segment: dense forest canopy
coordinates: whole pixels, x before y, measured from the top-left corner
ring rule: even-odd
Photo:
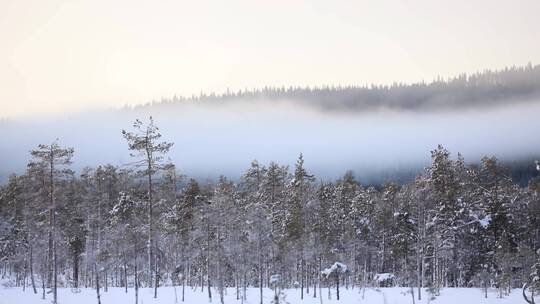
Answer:
[[[273,162],[265,166],[254,160],[237,183],[222,175],[216,182],[199,182],[183,174],[165,157],[173,144],[164,140],[156,124],[151,118],[149,122],[136,121],[131,128],[123,132],[133,161],[131,166],[102,165],[76,174],[70,167],[75,150],[63,147],[57,142],[35,148],[25,174],[11,176],[7,184],[0,188],[0,267],[13,275],[18,286],[30,278],[33,290],[50,288],[56,297],[56,287],[94,287],[98,290],[112,286],[127,288],[154,287],[154,297],[158,296],[160,285],[198,286],[207,289],[209,298],[218,297],[222,300],[225,287],[236,287],[238,298],[245,287],[260,287],[262,302],[263,287],[271,287],[276,277],[281,287],[297,287],[302,296],[318,286],[408,286],[420,298],[427,287],[431,296],[436,296],[442,287],[497,287],[502,298],[514,287],[537,288],[540,266],[540,178],[531,179],[525,188],[512,183],[506,169],[496,157],[484,156],[479,165],[467,165],[461,155],[453,155],[441,145],[431,150],[431,164],[412,181],[401,185],[389,181],[379,188],[361,185],[350,170],[337,180],[324,182],[309,172],[309,161],[300,154],[293,168]]]
[[[413,84],[396,83],[388,85],[342,86],[299,87],[268,87],[260,89],[231,91],[221,94],[208,94],[202,93],[198,96],[165,98],[158,102],[154,101],[144,105],[132,107],[135,110],[162,107],[169,108],[182,105],[197,104],[215,105],[238,102],[259,103],[280,101],[304,106],[326,111],[368,111],[378,109],[408,110],[412,111],[425,110],[450,110],[501,105],[510,105],[515,102],[530,101],[538,102],[540,95],[540,65],[529,65],[522,67],[513,67],[495,71],[487,70],[469,75],[465,74],[446,79],[439,78],[430,82],[412,83]]]

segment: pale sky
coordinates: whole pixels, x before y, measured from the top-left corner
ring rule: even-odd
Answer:
[[[209,1],[68,0],[0,0],[0,118],[76,111],[141,103],[175,95],[185,95],[268,86],[386,83],[430,80],[439,75],[444,77],[491,68],[540,63],[540,0],[470,0],[436,1],[431,0],[379,1],[263,1],[245,0]]]

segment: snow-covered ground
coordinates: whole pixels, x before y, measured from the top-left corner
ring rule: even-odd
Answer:
[[[341,298],[340,302],[336,301],[335,289],[331,290],[331,300],[328,299],[328,289],[322,289],[323,299],[322,303],[337,303],[400,304],[413,303],[407,288],[370,288],[365,290],[364,298],[359,289],[340,290]],[[449,304],[483,304],[488,303],[509,304],[525,303],[521,295],[521,290],[513,290],[510,295],[499,299],[495,290],[490,290],[487,299],[485,299],[482,290],[474,288],[446,288],[441,291],[441,295],[430,301],[426,294],[420,303]],[[46,294],[46,300],[41,300],[41,289],[37,294],[33,294],[32,290],[28,288],[23,293],[22,288],[14,288],[0,287],[0,304],[36,304],[51,303],[52,294]],[[143,288],[139,289],[139,304],[181,304],[181,288],[176,287],[177,295],[177,302],[175,298],[175,292],[173,287],[164,287],[159,289],[158,298],[154,299],[152,289]],[[78,293],[74,293],[71,289],[62,288],[58,289],[58,304],[97,304],[95,289],[83,289]],[[101,292],[101,304],[121,304],[125,303],[134,304],[134,289],[129,289],[127,295],[122,288],[109,288],[109,292]],[[314,298],[312,293],[305,295],[304,300],[300,300],[300,290],[290,289],[285,291],[285,301],[291,304],[295,303],[316,304],[321,304],[319,297]],[[196,304],[209,303],[206,288],[202,293],[199,287],[196,291],[186,287],[185,304]],[[259,304],[259,289],[250,287],[247,292],[247,299],[244,303]],[[229,288],[225,297],[225,303],[242,303],[236,299],[236,292],[235,288]],[[263,303],[271,303],[273,291],[265,289]],[[219,303],[219,295],[213,290],[213,303]]]

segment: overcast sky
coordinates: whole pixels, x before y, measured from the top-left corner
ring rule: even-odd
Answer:
[[[172,96],[260,87],[264,86],[385,83],[430,80],[439,75],[446,77],[463,72],[540,62],[540,1],[455,0],[451,1],[412,0],[404,1],[258,1],[248,0],[206,1],[68,0],[0,0],[0,117],[14,117],[134,104]]]

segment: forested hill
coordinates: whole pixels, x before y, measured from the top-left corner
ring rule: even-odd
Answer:
[[[537,101],[540,96],[540,65],[529,65],[522,67],[513,67],[495,71],[487,70],[468,75],[464,74],[448,79],[439,78],[430,82],[424,82],[408,84],[402,83],[396,83],[388,85],[331,86],[309,87],[266,87],[261,89],[243,90],[221,94],[209,93],[202,93],[198,96],[184,97],[175,96],[169,99],[164,99],[147,103],[133,108],[139,110],[155,107],[171,107],[188,104],[207,104],[226,103],[243,101],[248,102],[283,101],[317,108],[321,110],[350,111],[365,111],[377,109],[416,110],[442,110],[501,105],[509,105],[516,102],[530,101]]]
[[[75,149],[73,169],[78,173],[86,166],[94,167],[108,163],[122,165],[130,162],[129,153],[119,132],[137,119],[147,119],[152,116],[158,121],[166,139],[176,143],[168,155],[182,173],[203,180],[216,179],[223,174],[235,180],[240,177],[247,163],[255,159],[264,164],[275,162],[291,166],[301,152],[309,159],[308,166],[313,173],[325,180],[335,180],[348,170],[353,170],[363,184],[378,185],[390,180],[400,183],[411,182],[429,163],[429,151],[440,143],[456,154],[461,153],[469,163],[479,163],[483,156],[495,156],[509,169],[514,182],[524,186],[536,173],[531,167],[533,161],[540,158],[540,143],[538,139],[540,104],[540,64],[494,71],[488,71],[425,83],[377,86],[299,88],[267,88],[222,94],[204,94],[187,98],[176,97],[143,105],[115,110],[103,110],[0,122],[0,184],[5,183],[11,173],[23,174],[30,159],[29,151],[41,143],[46,144],[56,140]]]

